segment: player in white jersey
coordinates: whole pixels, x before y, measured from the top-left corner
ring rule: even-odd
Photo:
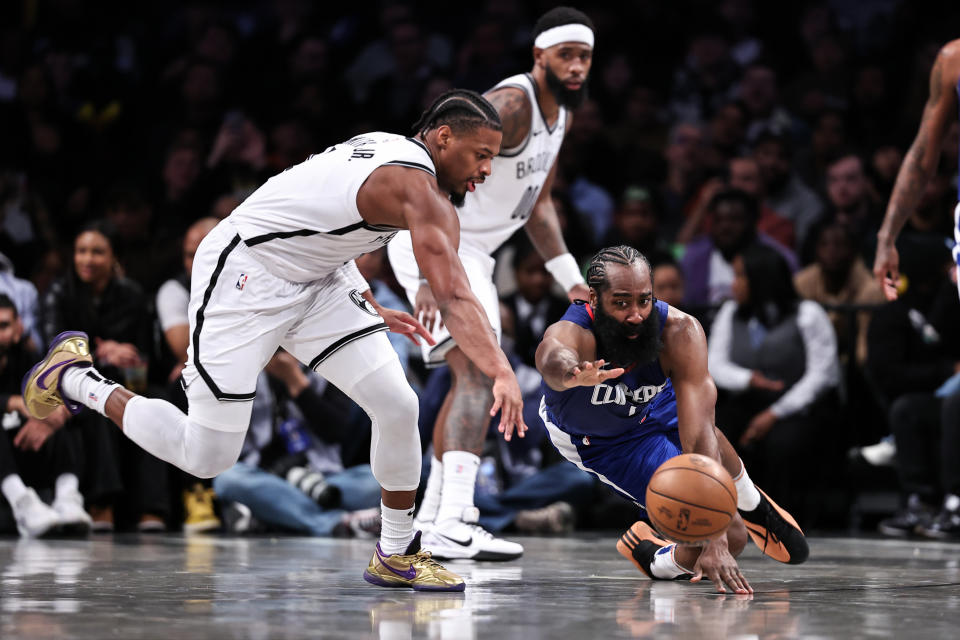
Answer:
[[[483,188],[467,194],[464,206],[458,211],[461,222],[460,256],[473,290],[500,338],[500,319],[497,293],[492,280],[494,264],[491,254],[517,230],[523,226],[553,275],[572,299],[587,299],[588,291],[576,262],[566,249],[551,198],[551,188],[556,169],[556,158],[571,121],[570,110],[582,101],[592,59],[593,27],[589,17],[574,9],[559,6],[543,15],[534,26],[533,71],[505,79],[484,95],[497,109],[503,124],[503,141],[499,155],[493,161],[493,173]],[[388,248],[390,261],[415,310],[414,315],[422,319],[438,344],[422,347],[427,365],[449,364],[453,383],[438,417],[433,434],[434,454],[424,500],[415,520],[436,557],[505,560],[519,557],[524,549],[518,544],[498,539],[476,524],[479,515],[472,498],[493,399],[488,378],[470,361],[458,338],[447,331],[448,317],[435,318],[438,307],[433,287],[420,276],[409,234],[401,233]]]
[[[55,338],[47,355],[24,379],[24,399],[31,414],[41,418],[63,403],[74,412],[84,405],[114,420],[129,438],[151,453],[199,477],[212,477],[235,464],[250,418],[257,375],[280,346],[341,389],[366,410],[372,421],[371,466],[382,487],[382,536],[363,578],[376,585],[442,591],[463,591],[463,581],[430,558],[413,529],[413,509],[420,471],[418,401],[383,330],[428,337],[426,329],[409,314],[379,307],[352,259],[381,247],[400,229],[410,229],[417,261],[438,298],[449,327],[466,354],[494,383],[493,391],[505,431],[523,431],[521,392],[457,256],[459,225],[453,206],[488,175],[501,142],[501,122],[494,108],[476,93],[458,90],[442,95],[422,117],[416,139],[378,132],[354,137],[271,178],[204,238],[194,258],[189,308],[190,342],[183,379],[190,410],[185,414],[168,402],[139,396],[102,377],[93,367],[86,334],[70,331]]]

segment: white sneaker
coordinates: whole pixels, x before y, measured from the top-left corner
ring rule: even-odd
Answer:
[[[85,535],[92,529],[93,520],[83,507],[84,497],[77,491],[67,491],[62,494],[58,494],[51,505],[58,515],[60,525],[68,532],[72,534]]]
[[[22,537],[42,537],[60,524],[60,517],[54,509],[42,501],[32,488],[28,488],[26,492],[11,506],[17,525],[18,531]]]
[[[435,519],[421,519],[419,512],[415,518],[413,522],[414,530],[418,530],[425,534],[431,531],[435,525]]]
[[[434,524],[429,532],[423,534],[423,548],[430,551],[435,558],[447,560],[460,559],[485,560],[510,560],[520,557],[523,552],[523,547],[516,543],[497,538],[477,524],[479,511],[475,506],[464,510],[461,520],[448,520]]]

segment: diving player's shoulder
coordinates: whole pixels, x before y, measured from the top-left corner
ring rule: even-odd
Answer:
[[[693,316],[669,305],[667,318],[661,335],[664,346],[664,354],[675,357],[690,349],[701,349],[706,350],[706,335],[700,322]]]

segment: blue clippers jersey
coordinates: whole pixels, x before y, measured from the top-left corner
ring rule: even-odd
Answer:
[[[676,402],[672,384],[662,370],[658,359],[650,363],[633,367],[621,376],[592,387],[577,387],[564,391],[555,391],[542,382],[543,399],[548,419],[563,431],[575,436],[615,437],[630,432],[647,432],[666,431],[677,428]],[[593,331],[593,311],[588,304],[572,304],[561,319]],[[668,315],[669,304],[656,300],[656,311],[659,316],[659,331],[661,334]]]

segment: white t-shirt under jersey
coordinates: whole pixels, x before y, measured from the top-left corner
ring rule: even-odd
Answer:
[[[324,277],[350,260],[381,247],[397,234],[395,228],[369,224],[361,218],[356,202],[359,189],[374,170],[383,165],[403,166],[422,170],[435,176],[436,169],[427,148],[419,141],[396,134],[374,132],[360,135],[333,146],[274,176],[252,194],[227,218],[254,255],[272,275],[294,282],[310,282]]]

